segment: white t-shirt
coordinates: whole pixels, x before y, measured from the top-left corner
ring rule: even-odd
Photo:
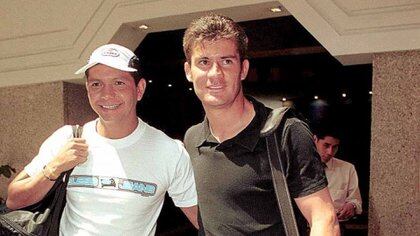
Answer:
[[[89,154],[86,162],[75,167],[71,175],[67,189],[67,203],[63,213],[60,225],[60,235],[154,235],[156,228],[156,222],[162,207],[166,190],[177,207],[189,207],[197,204],[197,199],[194,178],[189,157],[181,142],[171,139],[162,132],[150,126],[139,119],[139,125],[133,133],[123,139],[108,139],[101,136],[96,132],[96,121],[91,121],[84,126],[82,137],[86,139],[89,146]],[[26,173],[31,176],[38,174],[47,163],[57,154],[59,150],[72,136],[71,126],[64,126],[51,135],[42,145],[38,155],[25,168]]]

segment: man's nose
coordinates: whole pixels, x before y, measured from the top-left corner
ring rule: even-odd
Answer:
[[[114,89],[112,85],[104,85],[102,92],[102,96],[105,100],[106,99],[114,97],[115,93]]]
[[[214,62],[211,67],[208,73],[208,76],[219,76],[221,74],[221,70],[220,66],[218,62]]]
[[[334,148],[331,147],[327,149],[327,154],[333,156],[334,154]]]

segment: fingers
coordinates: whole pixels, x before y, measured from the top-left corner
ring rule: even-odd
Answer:
[[[74,138],[70,140],[62,147],[62,148],[56,158],[56,165],[58,166],[58,170],[64,171],[74,167],[75,166],[80,164],[86,162],[88,155],[88,144],[87,144],[85,139],[79,138]]]
[[[82,138],[72,138],[74,139],[70,139],[68,142],[68,143],[81,144],[86,144],[86,139]]]
[[[343,211],[342,213],[341,211],[337,213],[337,218],[340,220],[344,219],[343,218]]]
[[[70,139],[70,142],[72,142],[72,141],[76,143],[86,143],[86,140],[83,138],[74,138]]]
[[[87,152],[88,148],[88,144],[86,144],[86,140],[84,139],[76,138],[71,140],[65,145],[65,149],[70,150],[74,150]]]
[[[69,142],[68,152],[72,158],[76,165],[86,162],[88,155],[88,145],[84,142],[87,142],[83,139],[74,139]]]
[[[338,212],[337,218],[340,220],[342,220],[350,218],[352,216],[352,212],[348,210],[344,209],[340,209],[342,210]]]
[[[84,149],[73,149],[72,152],[73,150],[72,154],[79,157],[87,157],[88,155],[88,150],[83,148]]]

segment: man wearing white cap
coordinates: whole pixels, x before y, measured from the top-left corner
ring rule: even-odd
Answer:
[[[197,228],[197,200],[193,173],[188,155],[181,143],[173,140],[160,131],[150,126],[137,117],[136,106],[144,94],[146,83],[140,73],[139,60],[131,50],[116,44],[109,44],[97,48],[92,54],[87,65],[78,70],[76,74],[85,73],[87,79],[86,84],[90,105],[100,118],[85,124],[82,138],[72,138],[72,130],[70,126],[64,126],[52,134],[42,145],[38,154],[11,183],[8,190],[7,206],[12,209],[17,209],[34,204],[43,198],[61,173],[74,167],[67,188],[67,203],[60,220],[60,235],[154,235],[156,228],[156,221],[162,208],[165,193],[168,192],[176,205],[180,208]]]

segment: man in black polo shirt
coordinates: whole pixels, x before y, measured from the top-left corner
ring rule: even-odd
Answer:
[[[187,79],[193,83],[195,92],[202,103],[206,116],[203,122],[190,128],[185,135],[185,145],[192,159],[198,195],[200,215],[200,232],[207,235],[284,235],[283,227],[274,192],[265,144],[265,140],[259,137],[260,130],[266,120],[270,110],[253,98],[244,96],[241,83],[248,73],[249,62],[246,58],[247,43],[248,39],[243,30],[229,18],[219,15],[211,14],[193,21],[184,34],[183,45],[187,61],[184,66]],[[284,137],[287,141],[283,151],[287,159],[287,180],[291,196],[294,200],[298,223],[303,233],[306,223],[302,221],[302,214],[311,226],[311,235],[339,235],[339,229],[327,186],[326,178],[310,132],[302,121],[294,118],[286,120]]]

